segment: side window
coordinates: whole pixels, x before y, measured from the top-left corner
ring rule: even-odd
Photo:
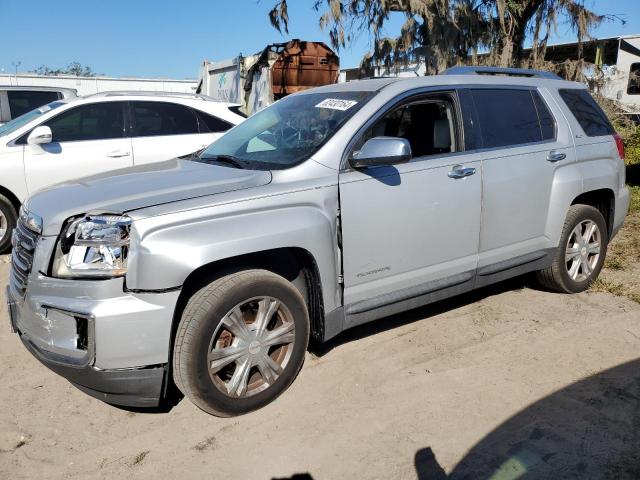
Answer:
[[[556,125],[554,118],[545,102],[537,91],[532,90],[531,92],[538,115],[541,133],[543,141],[555,139]]]
[[[91,104],[86,104],[70,109],[44,123],[52,129],[52,142],[65,142],[120,138],[124,137],[124,125],[123,102],[99,102]]]
[[[640,63],[633,63],[630,68],[628,85],[627,92],[628,95],[640,95]]]
[[[591,137],[609,135],[614,133],[613,128],[604,113],[587,90],[581,89],[559,89],[560,95],[584,131],[587,136]]]
[[[482,139],[484,148],[496,148],[538,142],[542,140],[541,127],[531,91],[527,89],[474,89],[472,93],[479,120]]]
[[[190,109],[182,105],[166,102],[132,102],[134,121],[133,137],[159,136],[193,134],[199,134],[198,121],[194,112]]]
[[[233,125],[223,120],[216,117],[200,111],[194,109],[194,112],[198,118],[199,129],[200,133],[220,133],[225,132],[230,129]]]
[[[368,139],[381,136],[387,136],[405,138],[410,142],[413,158],[448,153],[458,151],[459,147],[457,142],[455,112],[453,101],[447,94],[441,96],[425,97],[419,100],[405,104],[392,110],[374,124],[364,135],[356,145],[356,150],[360,148]]]
[[[42,106],[59,99],[60,97],[59,92],[41,91],[30,91],[8,90],[7,93],[9,106],[10,110],[11,118],[15,118],[34,109]]]

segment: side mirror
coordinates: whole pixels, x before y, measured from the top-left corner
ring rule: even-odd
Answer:
[[[27,143],[30,145],[40,145],[44,144],[51,143],[52,139],[52,132],[49,126],[39,126],[32,130],[27,139]]]
[[[407,139],[395,137],[376,137],[367,140],[360,150],[354,154],[350,162],[351,166],[355,168],[371,167],[398,164],[409,161],[412,157],[411,146]]]

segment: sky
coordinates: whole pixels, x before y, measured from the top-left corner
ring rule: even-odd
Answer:
[[[30,71],[42,65],[52,68],[64,67],[74,61],[89,66],[98,74],[120,77],[124,76],[185,79],[196,78],[203,59],[222,60],[234,57],[241,53],[246,55],[257,53],[270,43],[283,42],[293,38],[330,43],[328,33],[320,29],[318,23],[319,14],[313,10],[314,0],[289,0],[290,31],[288,35],[282,35],[270,25],[267,14],[276,0],[110,0],[106,1],[82,0],[0,0],[0,14],[2,32],[0,43],[0,73],[13,73],[19,61],[18,72]],[[586,0],[586,4],[600,13],[617,14],[628,23],[606,22],[594,34],[600,37],[640,33],[640,0]],[[353,44],[339,52],[342,68],[355,67],[371,46],[368,36],[363,33]],[[574,36],[567,25],[560,24],[552,43],[573,40]],[[404,20],[397,14],[386,27],[386,34],[395,36]]]

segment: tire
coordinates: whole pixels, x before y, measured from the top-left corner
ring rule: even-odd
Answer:
[[[17,223],[17,214],[11,201],[6,197],[0,194],[0,254],[8,252],[11,242],[11,235]]]
[[[273,401],[289,387],[301,369],[309,339],[309,320],[306,304],[300,292],[283,277],[264,270],[248,270],[231,274],[214,281],[195,293],[187,303],[176,333],[173,355],[173,376],[176,386],[199,408],[213,415],[225,417],[244,414],[262,407]]]
[[[551,266],[536,273],[537,279],[541,285],[549,289],[565,293],[577,293],[587,290],[598,276],[604,263],[609,239],[606,222],[601,212],[595,208],[587,205],[572,205],[568,211],[560,241],[555,257]],[[586,243],[583,238],[590,232],[593,225],[596,229]],[[594,247],[597,242],[598,248]]]

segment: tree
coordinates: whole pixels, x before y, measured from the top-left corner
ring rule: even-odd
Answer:
[[[72,62],[65,68],[52,69],[46,66],[42,65],[34,70],[34,73],[42,75],[51,75],[55,76],[62,75],[71,75],[87,77],[94,77],[98,75],[88,66],[84,66],[78,62]]]
[[[363,66],[380,65],[391,68],[412,62],[425,62],[427,74],[437,73],[455,64],[489,64],[501,66],[532,66],[543,60],[549,38],[555,31],[559,20],[568,22],[570,29],[577,35],[579,44],[588,38],[594,28],[606,20],[618,17],[599,14],[587,8],[582,0],[314,0],[313,8],[320,13],[320,27],[328,30],[332,46],[338,50],[351,42],[358,35],[367,31],[373,37],[373,51],[363,59]],[[288,31],[289,18],[286,0],[278,0],[269,14],[271,24],[280,31]],[[391,14],[396,12],[403,14],[406,20],[396,38],[382,37],[383,29]],[[523,45],[530,34],[533,41],[532,55],[525,58]]]

